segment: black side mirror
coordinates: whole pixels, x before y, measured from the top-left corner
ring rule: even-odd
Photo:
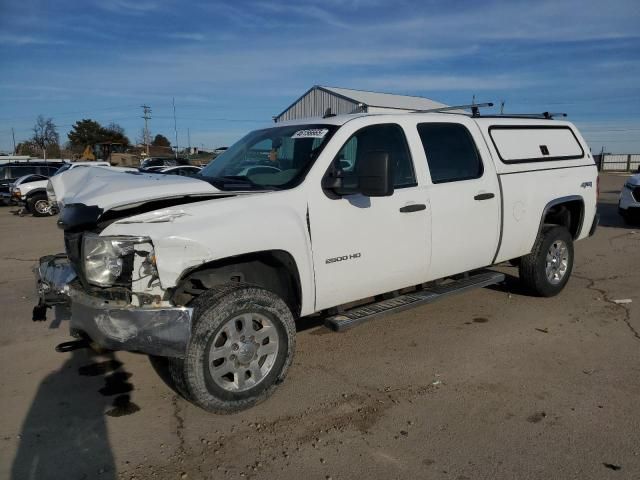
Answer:
[[[358,179],[358,190],[362,195],[370,197],[377,197],[390,196],[394,193],[395,173],[395,167],[388,152],[379,150],[367,152],[357,163],[356,167],[356,171]]]

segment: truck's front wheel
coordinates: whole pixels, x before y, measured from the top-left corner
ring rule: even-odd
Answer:
[[[172,360],[170,371],[181,391],[189,400],[204,409],[217,413],[229,413],[250,407],[267,398],[284,379],[292,360],[295,344],[295,324],[293,316],[286,303],[272,292],[259,287],[245,284],[231,283],[209,290],[195,300],[192,334],[184,360]]]
[[[568,281],[572,271],[574,258],[573,240],[567,228],[560,226],[547,226],[542,230],[535,243],[531,253],[521,258],[519,269],[520,280],[529,290],[540,296],[548,297],[557,295],[564,287]]]

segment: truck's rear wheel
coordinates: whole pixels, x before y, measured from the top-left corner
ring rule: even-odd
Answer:
[[[568,281],[572,271],[574,258],[573,240],[568,230],[561,226],[547,226],[542,230],[535,243],[531,253],[521,258],[519,269],[520,279],[527,289],[540,296],[548,297],[557,295],[564,287]]]
[[[184,360],[170,359],[169,371],[176,389],[188,399],[202,408],[215,413],[229,413],[250,407],[267,398],[284,379],[292,360],[295,344],[295,324],[293,316],[286,303],[272,292],[259,287],[245,284],[232,283],[207,291],[194,301],[194,317],[191,337]]]

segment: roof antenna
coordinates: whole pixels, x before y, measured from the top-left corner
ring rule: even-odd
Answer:
[[[504,100],[501,100],[500,109],[500,115],[503,115],[504,114],[504,110],[505,102]]]
[[[327,118],[336,116],[336,114],[332,113],[331,107],[328,107],[325,111],[325,112],[322,118]]]

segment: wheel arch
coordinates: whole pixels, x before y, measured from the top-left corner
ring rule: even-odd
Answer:
[[[180,276],[172,293],[172,300],[178,304],[184,304],[210,288],[232,281],[256,284],[277,294],[288,304],[295,316],[300,315],[303,299],[302,286],[299,269],[293,255],[284,250],[264,250],[214,260],[186,270]]]
[[[30,191],[26,194],[26,198],[25,199],[27,200],[34,197],[35,195],[42,194],[47,195],[46,190],[46,188],[38,188]]]
[[[585,211],[585,205],[584,198],[579,195],[571,195],[557,198],[548,202],[543,211],[541,217],[537,235],[539,236],[544,226],[548,224],[565,226],[569,231],[575,241],[579,236],[583,227]]]

